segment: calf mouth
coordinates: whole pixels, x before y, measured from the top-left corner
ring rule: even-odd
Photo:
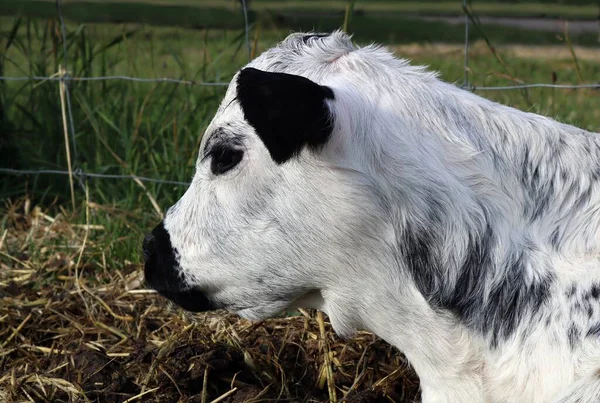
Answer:
[[[207,297],[204,292],[199,289],[193,288],[175,291],[171,290],[165,290],[155,289],[159,294],[185,310],[196,313],[209,311],[217,309],[216,307]]]
[[[176,285],[172,283],[168,284],[157,282],[156,278],[152,276],[152,270],[148,270],[148,263],[147,261],[145,271],[145,286],[154,290],[160,295],[187,311],[194,312],[204,312],[218,309],[214,303],[208,298],[204,291],[196,287],[187,287],[182,284]]]

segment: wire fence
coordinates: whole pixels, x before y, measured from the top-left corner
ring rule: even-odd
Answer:
[[[60,73],[50,76],[0,76],[0,81],[18,81],[59,82],[65,101],[63,105],[63,119],[66,141],[69,170],[37,169],[18,169],[0,168],[0,173],[12,175],[68,175],[71,182],[72,197],[74,200],[73,185],[74,178],[83,187],[86,180],[90,178],[107,179],[126,179],[144,182],[182,186],[188,186],[189,182],[176,181],[132,175],[94,173],[86,172],[76,164],[78,160],[77,149],[69,83],[77,81],[113,81],[118,80],[145,83],[168,83],[197,86],[220,87],[226,87],[230,83],[222,82],[200,82],[170,78],[145,78],[120,75],[110,76],[76,77],[68,75],[68,54],[66,26],[62,11],[62,0],[55,0],[63,44],[63,65]],[[469,81],[469,30],[473,16],[470,7],[470,0],[462,0],[462,6],[465,16],[464,71],[464,79],[462,88],[472,91],[497,91],[516,90],[534,88],[579,89],[600,89],[600,83],[596,83],[573,85],[542,83],[509,85],[505,86],[479,86],[471,85]],[[247,0],[241,0],[244,23],[244,36],[249,62],[251,57]],[[75,161],[75,165],[71,166],[71,161]],[[72,149],[72,159],[69,154]]]
[[[105,76],[83,77],[73,77],[68,75],[62,76],[51,76],[47,77],[43,76],[28,76],[14,77],[0,76],[0,80],[7,81],[36,81],[40,82],[49,81],[53,82],[60,81],[107,81],[116,80],[149,83],[171,83],[188,85],[211,86],[226,86],[230,83],[220,82],[198,82],[191,80],[185,80],[169,78],[143,78],[119,75],[120,76]]]

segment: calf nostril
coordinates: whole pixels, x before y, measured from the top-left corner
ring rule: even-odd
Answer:
[[[151,257],[154,253],[155,249],[155,239],[154,235],[150,234],[146,235],[143,241],[143,249],[144,259],[146,260]]]

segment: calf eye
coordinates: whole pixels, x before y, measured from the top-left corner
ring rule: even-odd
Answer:
[[[215,147],[211,152],[211,170],[214,175],[219,175],[225,173],[233,168],[242,160],[243,156],[243,150],[226,147]]]

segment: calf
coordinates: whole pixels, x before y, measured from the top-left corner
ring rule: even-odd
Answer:
[[[145,240],[145,275],[150,286],[186,310],[201,311],[223,308],[255,321],[270,317],[289,307],[317,308],[327,313],[336,332],[349,337],[357,329],[369,330],[403,351],[421,379],[423,402],[600,402],[600,139],[597,135],[553,120],[500,105],[443,82],[422,67],[414,67],[379,46],[356,47],[344,32],[329,34],[293,34],[237,72],[203,138],[192,185]]]

